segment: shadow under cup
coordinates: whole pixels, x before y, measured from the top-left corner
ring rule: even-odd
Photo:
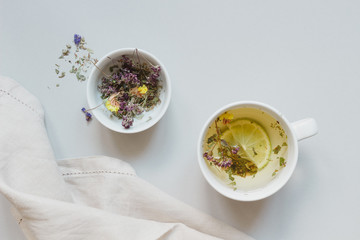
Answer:
[[[242,201],[253,201],[265,198],[275,193],[284,186],[291,176],[296,166],[298,157],[298,140],[314,135],[317,131],[316,122],[312,119],[302,120],[292,124],[278,111],[270,106],[259,102],[236,102],[225,106],[217,111],[208,119],[201,132],[198,144],[198,159],[201,170],[205,178],[212,187],[221,194],[232,199]],[[204,142],[207,138],[210,127],[219,116],[226,112],[233,113],[234,119],[241,118],[245,118],[253,120],[263,126],[265,130],[268,134],[273,148],[280,143],[279,139],[276,139],[276,134],[270,132],[275,130],[272,124],[278,124],[284,132],[286,139],[287,146],[286,167],[282,167],[273,177],[270,172],[271,177],[265,184],[260,187],[246,189],[242,188],[234,189],[216,174],[211,169],[207,161],[203,157],[204,149]],[[260,174],[264,171],[272,171],[267,165],[263,170],[259,171],[256,175]],[[308,130],[305,134],[301,134],[303,129]],[[309,124],[314,126],[309,131]],[[248,176],[246,179],[253,178]],[[265,114],[270,117],[264,117]],[[303,123],[300,125],[295,123]],[[246,185],[247,180],[244,180]]]

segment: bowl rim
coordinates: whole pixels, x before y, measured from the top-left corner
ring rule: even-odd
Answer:
[[[170,104],[171,96],[171,83],[169,75],[163,63],[156,57],[152,54],[142,49],[136,48],[121,48],[112,51],[104,55],[96,64],[98,66],[103,64],[107,61],[109,57],[114,58],[118,57],[122,55],[129,55],[133,53],[136,49],[148,59],[151,61],[155,62],[159,65],[164,76],[165,76],[162,81],[166,82],[166,91],[165,96],[163,100],[158,107],[162,104],[161,110],[157,116],[157,117],[152,119],[152,123],[142,127],[138,127],[126,129],[121,126],[117,128],[102,121],[97,116],[97,111],[94,111],[93,114],[98,121],[104,126],[116,132],[128,134],[136,133],[144,131],[150,128],[156,124],[163,116],[167,110]],[[92,85],[96,82],[95,75],[98,71],[97,67],[93,66],[88,79],[86,91],[87,97],[87,102],[90,108],[96,106],[91,106],[91,102],[92,96],[91,90]]]
[[[269,197],[281,189],[288,181],[294,172],[298,159],[298,141],[290,122],[283,116],[283,114],[271,106],[261,102],[249,100],[251,101],[239,101],[228,104],[220,108],[211,115],[204,124],[199,135],[197,146],[197,158],[200,169],[204,177],[211,187],[224,196],[234,200],[247,202],[260,200]],[[262,188],[261,189],[257,189],[250,193],[241,193],[234,191],[230,191],[221,185],[222,183],[211,172],[206,165],[205,161],[203,158],[203,140],[206,134],[208,128],[215,119],[218,116],[228,110],[237,108],[248,107],[265,109],[270,114],[274,117],[274,115],[282,119],[286,126],[282,126],[287,129],[288,141],[293,142],[293,150],[291,154],[293,164],[287,167],[282,179],[278,181],[278,185],[273,183],[275,179]]]

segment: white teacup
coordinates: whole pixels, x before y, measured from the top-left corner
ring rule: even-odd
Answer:
[[[212,187],[221,194],[232,199],[242,201],[253,201],[265,198],[273,194],[283,187],[292,175],[296,166],[298,158],[298,141],[313,136],[319,131],[315,120],[311,118],[307,118],[302,120],[291,123],[278,111],[269,105],[263,103],[250,101],[242,101],[238,102],[232,103],[221,108],[210,117],[204,126],[201,132],[198,143],[198,161],[202,172],[205,178]],[[251,108],[259,110],[268,114],[278,122],[287,135],[287,152],[286,167],[282,168],[276,176],[263,187],[250,190],[245,190],[237,189],[235,192],[233,188],[228,186],[217,176],[210,170],[209,166],[203,156],[204,150],[204,142],[208,130],[212,123],[222,114],[227,111],[233,110],[239,108]],[[252,118],[253,120],[258,121],[255,114]]]

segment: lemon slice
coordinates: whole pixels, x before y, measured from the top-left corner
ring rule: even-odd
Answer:
[[[222,137],[228,144],[232,146],[236,146],[236,145],[240,147],[239,152],[240,156],[249,160],[256,164],[259,170],[263,169],[269,162],[269,158],[271,153],[271,144],[268,136],[266,132],[261,125],[249,119],[240,119],[235,121],[234,121],[229,124],[229,129],[223,133]]]

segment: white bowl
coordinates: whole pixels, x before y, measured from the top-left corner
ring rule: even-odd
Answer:
[[[124,55],[133,56],[135,49],[133,48],[124,48],[113,51],[107,54],[95,65],[99,68],[93,67],[88,80],[87,87],[87,97],[89,109],[95,108],[91,112],[100,123],[111,130],[122,133],[135,133],[143,131],[151,127],[159,121],[165,113],[169,105],[171,96],[171,88],[169,76],[163,64],[153,55],[143,50],[138,49],[139,55],[144,57],[154,65],[158,65],[161,67],[160,78],[162,87],[160,97],[161,102],[150,111],[144,112],[144,116],[140,119],[135,118],[133,124],[130,128],[126,129],[122,126],[122,120],[114,116],[112,118],[110,111],[108,111],[102,103],[101,94],[98,88],[99,83],[104,75],[99,69],[102,69],[105,73],[109,73],[109,66],[113,65],[112,60],[116,60],[121,58]]]

